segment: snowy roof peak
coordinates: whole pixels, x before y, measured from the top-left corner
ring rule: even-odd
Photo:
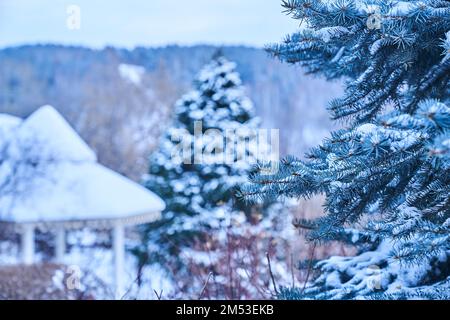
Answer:
[[[5,127],[10,127],[19,125],[22,120],[20,118],[7,114],[0,114],[0,129],[2,129]]]
[[[97,158],[95,154],[70,125],[52,106],[47,105],[38,109],[22,122],[14,136],[15,144],[23,150],[26,147],[30,157],[42,160],[59,160],[81,162],[86,161],[95,162]]]

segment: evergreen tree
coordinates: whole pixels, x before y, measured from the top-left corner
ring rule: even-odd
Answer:
[[[235,64],[218,55],[199,74],[194,83],[195,88],[176,103],[174,123],[162,141],[159,150],[151,156],[149,173],[145,178],[145,186],[156,193],[166,201],[167,208],[162,215],[162,219],[145,227],[142,233],[145,247],[137,249],[136,253],[141,260],[141,264],[157,262],[179,276],[184,272],[187,279],[190,273],[185,270],[188,259],[197,260],[195,248],[202,244],[200,251],[205,250],[204,244],[221,240],[225,237],[224,233],[231,224],[252,221],[252,215],[257,208],[245,205],[236,198],[236,186],[247,182],[247,176],[258,155],[268,150],[267,145],[262,140],[256,147],[253,142],[258,128],[259,120],[254,116],[252,103],[244,94],[239,74],[235,70]],[[207,250],[215,250],[212,246]],[[198,133],[204,134],[199,138]]]
[[[314,221],[303,221],[298,224],[309,230],[309,240],[316,242],[338,240],[357,245],[360,253],[354,257],[334,257],[316,264],[315,268],[320,274],[304,289],[285,289],[280,297],[289,299],[415,298],[450,299],[450,133],[450,1],[430,0],[413,1],[373,0],[284,0],[283,7],[295,18],[305,22],[305,28],[287,38],[282,44],[271,46],[268,50],[285,62],[300,64],[311,73],[325,75],[328,79],[343,78],[347,79],[345,97],[330,102],[329,109],[333,118],[346,124],[346,128],[335,132],[318,147],[310,152],[306,160],[288,159],[282,161],[279,173],[271,176],[256,174],[251,176],[251,183],[242,188],[242,195],[250,200],[280,197],[308,197],[315,194],[326,194],[326,216]]]

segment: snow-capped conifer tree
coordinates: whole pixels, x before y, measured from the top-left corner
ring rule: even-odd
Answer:
[[[241,185],[247,181],[247,177],[258,158],[269,154],[268,137],[259,138],[258,133],[259,120],[255,117],[252,103],[246,96],[234,63],[228,61],[222,56],[217,55],[198,75],[194,83],[194,90],[184,96],[176,103],[174,121],[172,126],[163,138],[158,151],[151,156],[149,174],[145,176],[144,185],[164,199],[168,208],[162,213],[162,219],[149,225],[142,231],[144,247],[138,248],[136,252],[141,259],[141,263],[159,263],[177,276],[183,275],[189,280],[189,272],[184,270],[190,263],[206,270],[205,278],[215,262],[222,264],[225,260],[225,246],[238,245],[240,241],[236,237],[254,236],[259,234],[262,227],[268,229],[268,224],[258,224],[265,211],[259,206],[248,206],[236,197],[237,186]],[[266,268],[265,248],[261,250],[262,267]],[[200,289],[195,286],[192,278],[189,290],[198,293]],[[213,260],[205,264],[200,258],[206,256]],[[275,211],[271,210],[269,219],[275,219]],[[225,292],[217,297],[232,297]],[[227,291],[222,283],[222,291]],[[200,279],[202,285],[206,279]],[[222,280],[215,279],[216,284]]]
[[[315,194],[326,194],[326,216],[315,221],[303,221],[298,224],[310,231],[309,238],[316,242],[339,240],[358,246],[359,254],[354,257],[333,257],[314,265],[318,274],[305,289],[285,289],[280,297],[290,299],[415,298],[450,299],[450,72],[450,1],[430,0],[413,1],[375,0],[284,0],[283,7],[296,19],[304,21],[304,29],[286,38],[284,43],[270,47],[269,51],[284,61],[301,65],[310,73],[321,74],[330,79],[343,78],[347,80],[345,96],[330,103],[329,109],[334,119],[342,120],[346,128],[335,132],[318,147],[312,150],[305,161],[292,158],[282,161],[279,173],[271,176],[255,174],[242,190],[242,195],[251,200],[279,197],[308,197]]]

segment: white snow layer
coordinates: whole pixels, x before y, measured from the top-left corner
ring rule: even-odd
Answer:
[[[139,185],[97,163],[95,154],[69,125],[55,109],[49,106],[43,106],[19,125],[2,115],[0,121],[17,124],[14,131],[6,141],[4,155],[0,162],[0,216],[2,220],[14,222],[70,221],[125,218],[138,215],[157,213],[165,208],[164,202],[156,195]]]
[[[125,80],[135,85],[140,85],[142,81],[142,78],[145,73],[145,68],[141,66],[128,64],[120,64],[118,67],[118,71],[121,77]]]
[[[12,137],[10,137],[11,141],[11,145],[8,153],[9,157],[18,157],[17,161],[24,157],[49,161],[75,161],[80,162],[84,161],[95,162],[97,158],[95,154],[60,114],[52,107],[47,105],[40,108],[24,120]],[[22,151],[26,151],[25,155]]]
[[[16,117],[4,114],[0,114],[0,152],[8,139],[9,140],[12,134],[13,130],[14,130],[18,127],[21,122],[21,119]]]
[[[21,120],[20,118],[5,114],[0,114],[0,130],[1,134],[5,133],[10,130],[12,130],[12,129],[20,124]]]

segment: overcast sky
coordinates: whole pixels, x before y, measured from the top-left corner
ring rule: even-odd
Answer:
[[[155,46],[170,44],[181,44],[188,45],[201,43],[222,44],[241,44],[259,46],[281,40],[285,34],[293,32],[299,24],[282,13],[281,0],[78,0],[0,0],[0,47],[30,43],[59,43],[89,46],[99,48],[109,45],[131,48],[138,45]],[[80,7],[80,30],[70,30],[67,26],[67,21],[71,17],[66,10],[71,4]]]

